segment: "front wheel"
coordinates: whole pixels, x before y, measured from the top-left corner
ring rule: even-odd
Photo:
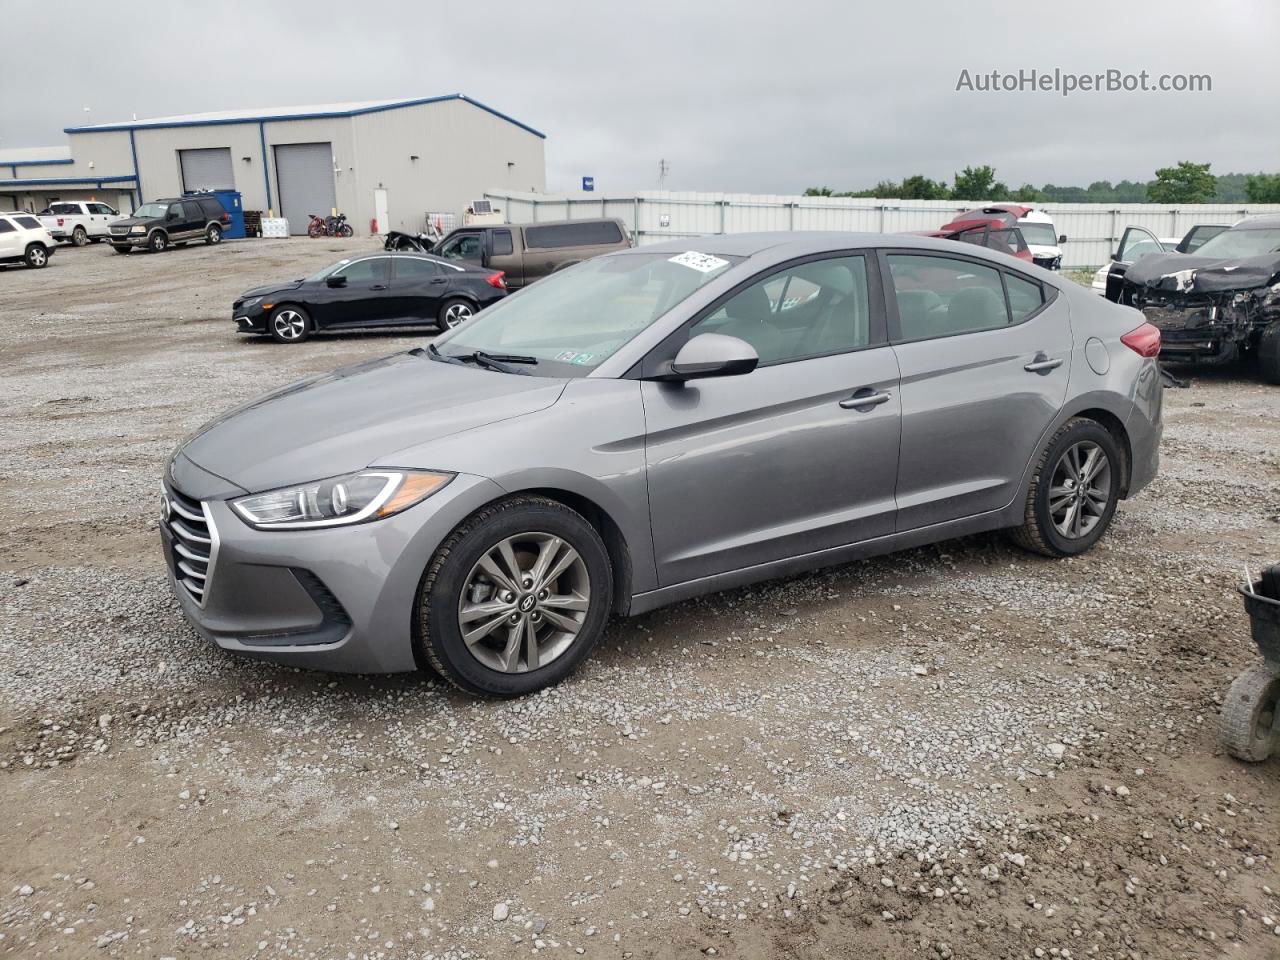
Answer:
[[[24,259],[27,265],[32,268],[44,268],[48,263],[48,259],[49,255],[47,250],[42,244],[34,243],[26,248]]]
[[[284,305],[275,309],[268,321],[268,329],[272,338],[278,343],[298,343],[307,339],[310,333],[310,320],[303,308],[290,305]]]
[[[607,551],[596,529],[576,511],[548,498],[522,496],[491,504],[468,519],[441,545],[422,578],[415,608],[416,642],[420,654],[440,674],[460,689],[474,694],[509,697],[528,694],[561,681],[584,660],[603,634],[611,606],[613,579]]]
[[[1063,424],[1048,442],[1037,463],[1026,502],[1024,523],[1012,532],[1013,540],[1025,549],[1052,557],[1063,557],[1082,554],[1093,546],[1109,526],[1116,508],[1121,484],[1121,456],[1113,436],[1096,421],[1075,417]]]
[[[223,235],[221,227],[216,224],[211,224],[206,228],[205,239],[206,245],[217,245],[222,241]]]
[[[1259,338],[1257,349],[1257,354],[1259,370],[1262,376],[1270,384],[1280,384],[1280,321],[1272,321],[1263,330]]]
[[[450,298],[443,303],[438,314],[438,324],[441,330],[451,330],[471,319],[475,313],[475,309],[469,301],[459,298]]]
[[[355,234],[350,224],[342,223],[336,227],[336,235],[342,238],[350,238]]]
[[[85,246],[89,241],[87,233],[81,225],[74,228],[71,239],[73,245],[77,247]]]
[[[167,235],[160,231],[154,231],[150,237],[148,243],[148,249],[154,253],[160,253],[167,249],[169,243]]]

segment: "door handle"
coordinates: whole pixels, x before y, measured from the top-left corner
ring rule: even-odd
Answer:
[[[1036,354],[1035,358],[1030,362],[1024,365],[1024,370],[1029,372],[1046,373],[1061,366],[1064,362],[1063,358],[1048,358],[1047,355],[1041,352]]]
[[[385,290],[388,288],[384,285],[372,285],[367,289],[377,291]]]
[[[428,282],[431,284],[443,284],[447,283],[447,278],[434,278]]]
[[[851,396],[839,401],[839,407],[846,409],[858,409],[877,406],[891,400],[891,394],[887,392],[871,392],[869,388],[864,388]]]

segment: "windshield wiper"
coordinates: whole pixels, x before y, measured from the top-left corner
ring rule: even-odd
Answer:
[[[539,361],[535,356],[489,353],[479,350],[463,354],[444,354],[432,342],[427,349],[433,358],[447,362],[472,364],[499,372],[512,374],[521,372],[509,368],[506,364],[536,365]]]

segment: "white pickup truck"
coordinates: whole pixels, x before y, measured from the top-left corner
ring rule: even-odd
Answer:
[[[59,201],[52,203],[39,214],[40,221],[56,240],[82,246],[90,242],[96,242],[109,237],[109,224],[124,218],[120,213],[105,203],[90,201]]]

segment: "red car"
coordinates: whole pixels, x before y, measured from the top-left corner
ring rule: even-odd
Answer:
[[[1012,225],[1001,224],[993,219],[985,222],[976,220],[958,221],[959,227],[954,223],[934,231],[918,231],[917,235],[950,239],[956,240],[990,248],[1029,262],[1034,262],[1031,252],[1019,228]]]
[[[942,232],[954,232],[984,225],[1004,227],[1013,227],[1034,209],[1030,207],[1011,204],[998,204],[960,213],[955,219],[939,228]]]

